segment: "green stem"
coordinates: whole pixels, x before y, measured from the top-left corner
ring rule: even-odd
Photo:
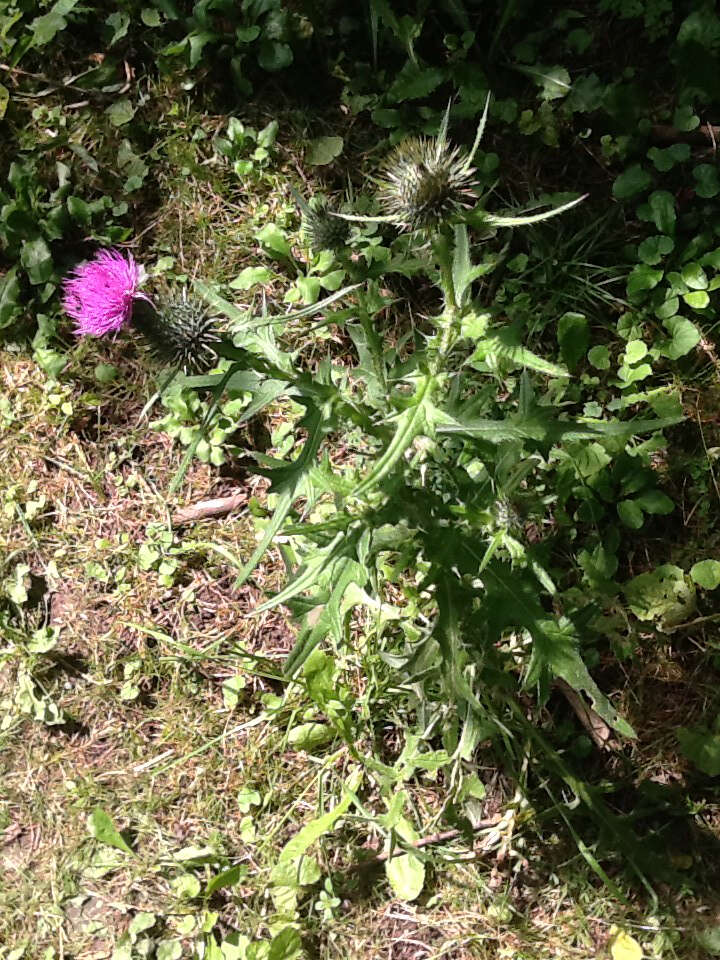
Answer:
[[[444,295],[446,311],[455,311],[457,307],[452,268],[452,245],[450,237],[446,231],[442,230],[433,241],[433,252],[440,268],[440,284]]]

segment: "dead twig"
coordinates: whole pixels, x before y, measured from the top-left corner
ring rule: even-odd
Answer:
[[[395,845],[391,851],[385,851],[369,859],[351,864],[346,868],[347,872],[370,869],[383,863],[389,859],[406,854],[409,848],[418,849],[455,840],[463,836],[464,831],[457,829],[450,829],[425,836],[413,842],[407,842],[402,845]],[[479,822],[471,829],[476,833],[495,828],[502,819],[499,815]]]
[[[225,497],[207,500],[179,509],[172,516],[172,526],[180,526],[208,518],[224,516],[243,506],[247,503],[247,492],[243,490]]]
[[[708,145],[715,149],[717,139],[720,138],[720,126],[708,124],[704,124],[691,131],[683,131],[669,125],[656,124],[651,127],[651,135],[653,140],[664,143],[687,143],[701,145]]]
[[[562,678],[556,678],[553,685],[562,692],[580,721],[597,747],[601,749],[607,749],[611,733],[611,729],[595,710],[586,703],[582,697]]]

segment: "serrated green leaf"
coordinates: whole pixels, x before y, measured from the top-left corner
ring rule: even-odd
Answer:
[[[569,377],[569,371],[564,367],[546,360],[517,342],[516,335],[512,328],[498,332],[492,332],[485,336],[467,362],[472,366],[493,358],[498,358],[509,364],[511,369],[526,368],[531,369],[548,376],[559,377]]]

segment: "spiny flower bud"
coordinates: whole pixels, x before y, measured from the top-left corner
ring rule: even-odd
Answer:
[[[467,158],[461,157],[460,149],[451,147],[443,137],[436,139],[414,137],[402,142],[394,149],[385,162],[379,181],[379,200],[386,214],[400,229],[417,230],[432,228],[446,220],[474,198],[470,189],[475,173]]]
[[[158,310],[139,308],[134,314],[133,323],[147,339],[154,353],[161,361],[179,368],[186,372],[201,372],[216,364],[218,356],[215,345],[221,340],[214,328],[214,321],[208,314],[207,308],[199,301],[190,299],[184,291],[182,296],[170,299]]]
[[[323,197],[316,197],[303,205],[302,228],[303,237],[313,251],[327,250],[337,250],[346,244],[349,232],[349,225],[347,221],[333,215],[331,211],[329,201]]]

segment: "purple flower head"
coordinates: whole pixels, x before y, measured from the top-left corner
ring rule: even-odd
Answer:
[[[63,307],[66,312],[76,323],[75,334],[80,335],[102,336],[107,333],[117,331],[131,319],[133,302],[136,298],[148,299],[143,293],[137,292],[144,273],[129,253],[126,257],[117,250],[102,250],[92,260],[77,267],[65,281]]]

